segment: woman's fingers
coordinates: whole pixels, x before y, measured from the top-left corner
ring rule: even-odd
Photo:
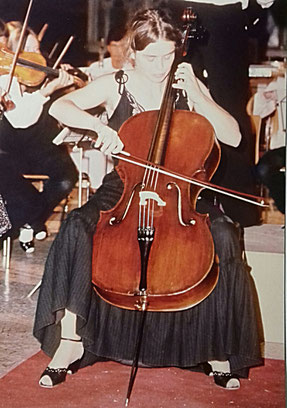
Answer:
[[[67,63],[64,63],[60,65],[60,68],[66,71],[70,70],[68,69],[73,69],[73,66]]]
[[[119,153],[123,150],[124,146],[123,142],[122,142],[119,137],[117,141],[116,140],[116,144],[115,147],[110,151],[115,154]]]
[[[108,155],[112,153],[118,153],[122,150],[124,145],[123,144],[118,135],[115,131],[107,126],[106,126],[99,132],[98,133],[98,137],[94,145],[96,149],[100,147],[100,149],[104,154]]]
[[[183,80],[189,80],[191,81],[196,78],[192,68],[190,64],[184,63],[183,63],[178,66],[176,71],[175,74],[175,79],[178,80],[182,79]]]
[[[198,82],[191,65],[187,63],[183,63],[179,64],[175,73],[175,78],[176,82],[173,84],[173,88],[178,89],[185,91],[187,96],[189,100],[193,100],[194,101],[201,96],[201,91]]]
[[[69,73],[64,70],[60,70],[59,73],[58,82],[59,80],[59,85],[63,87],[70,85],[74,83],[74,79],[72,75],[68,74]]]
[[[64,70],[60,70],[59,72],[59,76],[50,82],[47,86],[51,85],[50,86],[54,91],[58,89],[63,88],[67,86],[72,85],[74,82],[74,78]]]
[[[59,71],[59,76],[51,81],[48,82],[40,91],[45,97],[49,96],[54,92],[59,89],[72,85],[74,83],[74,79],[73,76],[62,70]]]

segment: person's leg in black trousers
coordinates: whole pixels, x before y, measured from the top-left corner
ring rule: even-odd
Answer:
[[[54,208],[70,193],[78,178],[78,173],[74,164],[67,150],[66,146],[55,146],[52,141],[59,131],[56,123],[54,119],[44,113],[38,123],[34,126],[26,130],[26,134],[27,141],[24,154],[24,159],[19,164],[19,168],[22,173],[35,174],[43,174],[49,176],[48,180],[44,182],[43,192],[41,194],[42,200],[46,203],[43,207],[42,212],[38,219],[31,225],[35,232],[42,230],[46,221],[51,214]]]
[[[266,152],[259,161],[255,168],[256,174],[260,182],[268,188],[270,196],[273,198],[276,205],[278,209],[281,213],[285,214],[285,177],[286,155],[286,146]]]
[[[77,171],[65,146],[57,146],[50,143],[40,143],[39,147],[35,144],[29,161],[30,174],[44,174],[49,176],[48,180],[44,182],[43,192],[41,193],[43,201],[45,202],[42,212],[39,218],[34,222],[31,225],[35,232],[41,231],[46,221],[51,214],[53,210],[72,190],[78,178]]]
[[[37,189],[19,173],[17,163],[15,163],[15,158],[11,157],[9,154],[2,151],[0,154],[0,192],[2,196],[12,225],[12,230],[8,232],[11,235],[17,234],[20,227],[22,227],[26,222],[30,224],[36,221],[39,216],[41,215],[44,204],[45,204],[43,198]]]
[[[68,153],[65,148],[56,146],[51,142],[59,131],[56,122],[45,111],[38,122],[34,125],[26,129],[15,129],[5,120],[1,125],[1,129],[0,148],[3,154],[2,157],[1,168],[3,168],[2,176],[0,176],[0,191],[8,202],[8,210],[11,214],[12,222],[14,228],[18,228],[28,223],[36,232],[45,229],[45,222],[57,204],[70,193],[77,180],[77,171]],[[43,174],[49,176],[49,180],[45,183],[43,193],[34,188],[31,182],[23,178],[22,174]]]

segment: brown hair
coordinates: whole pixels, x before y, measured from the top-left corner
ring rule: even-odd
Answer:
[[[0,20],[0,36],[3,37],[1,36],[8,38],[9,34],[8,28],[7,27],[5,23],[1,18]]]
[[[130,51],[140,51],[150,44],[159,40],[174,41],[176,48],[180,46],[182,38],[182,34],[171,21],[168,15],[163,10],[157,9],[145,9],[147,10],[140,11],[133,17],[128,27],[128,40]]]
[[[20,39],[21,31],[22,31],[23,23],[19,21],[11,21],[6,23],[6,26],[8,30],[9,36],[7,45],[10,50],[15,51],[16,51],[19,39]],[[23,51],[25,49],[25,45],[29,35],[32,35],[35,39],[35,41],[38,45],[40,49],[40,47],[39,42],[37,38],[37,36],[34,32],[30,27],[27,27],[25,34],[23,46],[22,44]],[[36,49],[35,52],[37,52]]]

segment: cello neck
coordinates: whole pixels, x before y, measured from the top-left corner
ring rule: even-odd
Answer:
[[[160,109],[152,140],[148,156],[148,161],[152,162],[158,165],[163,165],[168,139],[170,125],[174,104],[176,92],[172,85],[174,80],[174,76],[179,60],[176,56],[171,68],[163,97],[162,103]]]
[[[152,162],[158,165],[163,165],[164,163],[166,149],[168,141],[169,130],[175,101],[176,91],[172,86],[174,80],[174,76],[178,65],[186,54],[187,46],[187,42],[190,37],[190,33],[196,17],[191,8],[187,8],[184,13],[182,18],[186,24],[181,46],[175,50],[175,56],[168,78],[159,113],[158,118],[152,140],[148,156],[148,161]]]

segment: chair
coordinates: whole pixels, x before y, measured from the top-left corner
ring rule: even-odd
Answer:
[[[258,115],[254,115],[253,113],[254,99],[254,94],[249,100],[246,107],[247,114],[251,117],[250,118],[252,130],[255,135],[255,155],[254,160],[256,165],[257,164],[259,160],[260,142],[260,138],[262,122],[262,118]]]
[[[87,174],[83,172],[83,151],[84,153],[83,147],[78,147],[76,144],[73,148],[73,151],[79,150],[79,159],[78,170],[79,174],[77,186],[78,188],[78,207],[81,207],[83,203],[82,200],[82,190],[86,188],[86,193],[85,202],[88,201],[89,197],[90,183],[89,178]]]
[[[246,107],[246,111],[250,117],[251,124],[253,133],[255,134],[255,154],[254,161],[256,165],[260,158],[260,153],[262,146],[260,143],[260,137],[264,138],[264,142],[262,151],[264,152],[269,150],[272,143],[272,137],[275,137],[278,130],[278,112],[276,108],[275,112],[265,118],[262,118],[258,115],[253,115],[254,101],[254,94],[249,100]]]
[[[3,246],[2,250],[3,258],[3,265],[5,270],[8,270],[10,266],[11,248],[11,237],[8,236],[7,238],[3,240]]]

